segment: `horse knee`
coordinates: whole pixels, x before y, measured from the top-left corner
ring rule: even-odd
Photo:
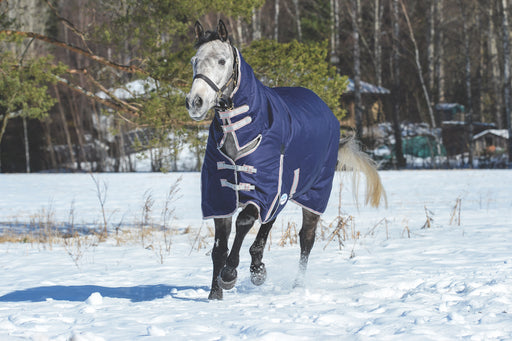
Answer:
[[[236,225],[237,231],[237,233],[239,229],[249,229],[251,228],[258,217],[259,213],[257,207],[251,204],[247,206],[246,206],[238,216],[236,221]]]

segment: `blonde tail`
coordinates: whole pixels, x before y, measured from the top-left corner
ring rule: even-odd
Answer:
[[[359,145],[353,138],[346,139],[348,140],[343,141],[338,153],[338,162],[337,171],[353,171],[353,183],[352,181],[354,196],[357,204],[357,198],[359,183],[359,177],[360,173],[364,173],[366,180],[365,205],[369,204],[374,207],[378,207],[383,199],[387,207],[387,201],[385,191],[384,189],[374,161],[365,153],[361,149]]]

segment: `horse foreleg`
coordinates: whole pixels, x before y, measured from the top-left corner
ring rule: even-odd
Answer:
[[[251,275],[251,281],[253,284],[258,286],[263,284],[266,279],[266,272],[265,265],[262,261],[263,254],[267,239],[270,231],[272,227],[275,220],[269,222],[262,225],[259,230],[256,238],[250,249],[251,258],[252,258],[250,269]]]
[[[303,209],[303,220],[302,227],[299,233],[301,251],[300,255],[299,268],[299,272],[297,277],[295,281],[294,287],[300,287],[304,285],[304,280],[305,274],[307,267],[309,256],[314,244],[317,225],[319,220],[320,216],[305,209]]]
[[[226,264],[220,273],[218,280],[219,285],[224,289],[228,290],[233,288],[236,282],[237,277],[237,273],[236,269],[239,264],[239,254],[244,238],[253,225],[258,216],[258,209],[253,205],[247,205],[238,216],[236,222],[236,233],[232,248],[230,253],[226,260]]]
[[[223,293],[222,289],[219,285],[217,279],[219,275],[221,270],[225,265],[228,254],[228,240],[231,230],[231,218],[214,218],[215,230],[215,241],[211,256],[212,256],[213,268],[213,276],[210,294],[209,295],[209,299],[223,299]]]

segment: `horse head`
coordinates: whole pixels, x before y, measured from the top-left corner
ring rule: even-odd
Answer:
[[[186,107],[191,118],[197,121],[203,120],[206,116],[209,110],[214,107],[226,107],[226,103],[230,101],[229,96],[233,90],[236,81],[235,76],[236,72],[235,67],[236,52],[234,48],[231,44],[225,24],[220,19],[218,25],[215,31],[205,31],[199,22],[195,22],[196,45],[197,51],[195,56],[191,60],[194,77],[190,91],[186,97]]]

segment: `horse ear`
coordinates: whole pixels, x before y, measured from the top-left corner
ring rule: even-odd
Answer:
[[[195,29],[195,34],[196,40],[200,40],[204,35],[204,30],[202,26],[199,21],[196,21],[194,29]]]
[[[223,21],[221,20],[220,19],[217,27],[217,31],[222,42],[228,41],[228,32],[226,27]]]

